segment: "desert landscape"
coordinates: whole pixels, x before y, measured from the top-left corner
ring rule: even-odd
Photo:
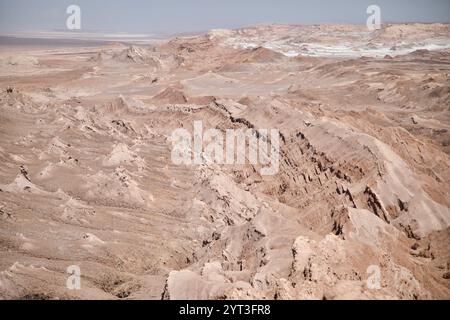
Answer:
[[[216,29],[206,33],[136,44],[119,41],[92,44],[13,41],[0,42],[0,299],[450,299],[450,24],[384,24],[380,30],[369,31],[365,25],[262,25],[234,30]],[[275,140],[258,132],[266,128],[279,131],[279,158],[276,174],[261,175],[261,165],[252,163],[221,164],[208,162],[180,165],[172,161],[173,132],[181,127],[194,135],[195,122],[224,133],[229,129],[254,131],[256,138],[272,146]],[[70,266],[79,267],[82,287],[74,289],[67,286]]]

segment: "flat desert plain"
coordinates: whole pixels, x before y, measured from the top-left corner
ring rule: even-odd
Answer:
[[[236,30],[213,30],[205,34],[173,38],[153,44],[106,43],[91,45],[71,45],[70,41],[57,45],[44,41],[2,43],[0,52],[0,299],[450,299],[450,24],[388,24],[373,32],[359,25],[263,25]],[[204,132],[248,132],[268,150],[246,141],[245,161],[213,162],[203,157],[208,138],[196,132],[196,125]],[[182,131],[200,139],[200,161],[174,162],[174,132]],[[251,162],[250,153],[256,150],[260,156],[273,154],[274,174],[261,174],[265,163]]]

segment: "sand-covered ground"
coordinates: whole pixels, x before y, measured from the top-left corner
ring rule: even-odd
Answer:
[[[215,30],[203,35],[176,38],[153,45],[130,46],[120,43],[90,46],[6,44],[0,46],[0,298],[9,299],[403,299],[450,299],[450,24],[411,24],[386,26],[371,33],[363,26],[339,25],[301,26],[274,25],[235,30]],[[279,131],[279,171],[273,175],[262,175],[260,164],[204,164],[178,165],[172,161],[173,132],[181,127],[193,133],[194,121],[201,121],[205,129],[275,129]],[[67,289],[68,267],[76,265],[81,270],[81,290]],[[370,286],[374,273],[379,272],[379,286]],[[272,140],[257,134],[258,139],[272,145]]]

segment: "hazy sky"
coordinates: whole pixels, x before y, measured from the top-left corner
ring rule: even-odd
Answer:
[[[159,1],[149,0],[9,0],[0,0],[0,32],[64,29],[67,17],[66,8],[72,4],[80,5],[82,14],[82,31],[96,30],[134,33],[139,32],[151,33],[156,32],[175,33],[179,32],[204,31],[213,28],[234,28],[261,23],[287,23],[298,24],[321,23],[365,23],[367,17],[366,8],[371,4],[380,5],[382,22],[450,22],[450,0],[284,0],[166,0]]]

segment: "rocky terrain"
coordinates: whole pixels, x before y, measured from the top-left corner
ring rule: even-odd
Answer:
[[[409,25],[387,25],[371,33],[364,26],[341,25],[296,26],[274,25],[235,30],[213,30],[203,35],[174,38],[157,45],[136,46],[114,43],[98,47],[0,46],[0,299],[450,299],[450,24]],[[277,129],[279,133],[279,171],[273,175],[262,175],[258,164],[175,164],[171,157],[174,130],[182,128],[194,133],[194,121],[201,121],[205,129]],[[81,288],[72,290],[66,286],[69,266],[78,266],[81,273]],[[273,145],[274,141],[258,134],[257,138]],[[377,273],[379,283],[371,287],[370,282]]]

